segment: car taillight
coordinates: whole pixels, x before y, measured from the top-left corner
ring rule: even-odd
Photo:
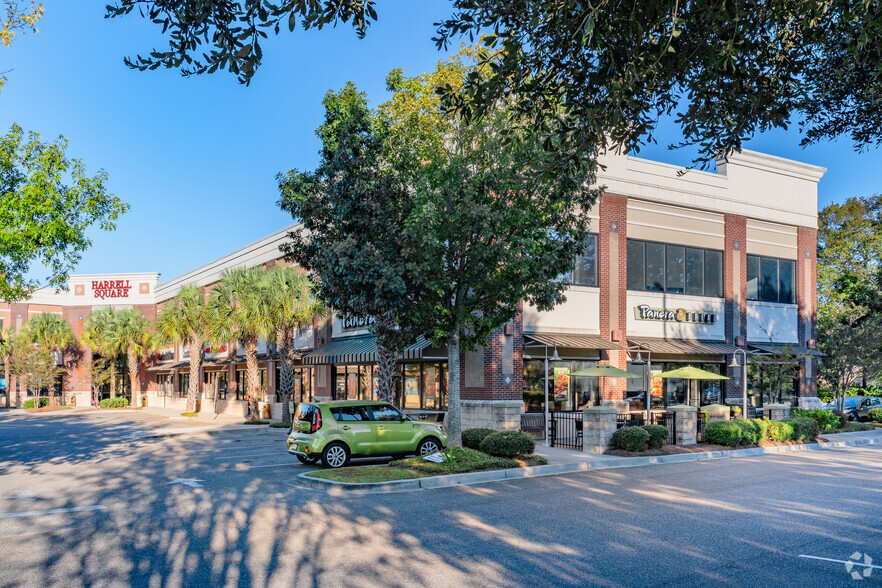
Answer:
[[[315,413],[315,417],[312,423],[312,426],[309,433],[313,433],[320,429],[322,425],[322,420],[320,411],[317,410]]]

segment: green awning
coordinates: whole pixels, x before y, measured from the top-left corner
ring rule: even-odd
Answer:
[[[335,339],[304,355],[302,359],[302,364],[313,365],[345,364],[358,363],[377,363],[376,335],[365,336],[342,337]],[[421,335],[415,344],[408,347],[403,352],[402,359],[411,360],[422,359],[423,351],[431,347],[431,342]]]

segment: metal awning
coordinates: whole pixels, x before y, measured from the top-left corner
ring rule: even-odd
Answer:
[[[377,363],[376,335],[366,335],[334,339],[311,352],[304,354],[301,363],[309,365],[344,364],[353,363]],[[402,355],[402,359],[409,360],[422,359],[424,350],[431,346],[431,341],[420,335],[416,343],[406,348]]]
[[[826,355],[816,350],[794,344],[776,343],[756,343],[748,342],[748,346],[754,349],[758,355],[783,355],[786,347],[792,348],[792,353],[796,355],[805,355],[819,357]]]
[[[630,346],[638,346],[649,349],[652,353],[690,355],[726,355],[731,354],[735,351],[736,347],[725,343],[719,342],[656,338],[629,338],[628,341]]]
[[[617,344],[603,339],[598,335],[571,334],[557,333],[524,333],[525,346],[530,346],[531,343],[542,345],[553,345],[559,348],[587,349],[610,350],[620,350],[624,348]]]
[[[170,370],[174,369],[175,361],[167,361],[165,362],[161,362],[154,365],[146,368],[146,371],[151,372],[159,371]]]

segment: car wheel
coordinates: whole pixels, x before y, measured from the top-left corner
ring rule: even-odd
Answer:
[[[440,443],[434,438],[430,437],[422,440],[418,445],[416,450],[416,454],[421,457],[441,451]]]
[[[297,459],[302,463],[308,465],[312,465],[316,463],[320,458],[320,456],[308,456],[310,457],[305,456],[297,455]]]
[[[340,468],[348,462],[350,455],[348,448],[343,443],[331,443],[323,450],[321,458],[324,465],[330,468]]]

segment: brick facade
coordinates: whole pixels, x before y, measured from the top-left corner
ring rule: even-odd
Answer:
[[[797,237],[798,248],[797,269],[797,283],[796,287],[798,311],[798,345],[814,348],[817,335],[817,268],[816,264],[817,250],[817,229],[805,227],[799,227]],[[799,397],[817,396],[817,358],[805,358],[801,363],[799,377]]]
[[[727,342],[746,350],[747,316],[746,265],[747,238],[746,217],[728,214],[725,217],[725,235],[724,264],[725,334]],[[726,399],[736,400],[741,399],[743,390],[741,381],[743,368],[729,370],[730,380],[725,381],[724,387]],[[743,365],[744,359],[739,355],[739,362]]]
[[[599,320],[601,337],[626,347],[627,308],[627,197],[615,194],[603,193],[599,202],[598,284],[600,289],[600,315]],[[617,379],[614,385],[610,379],[605,383],[604,392],[605,398],[610,401],[624,401],[627,384],[625,379]],[[627,351],[604,351],[602,359],[621,369],[627,369]]]

